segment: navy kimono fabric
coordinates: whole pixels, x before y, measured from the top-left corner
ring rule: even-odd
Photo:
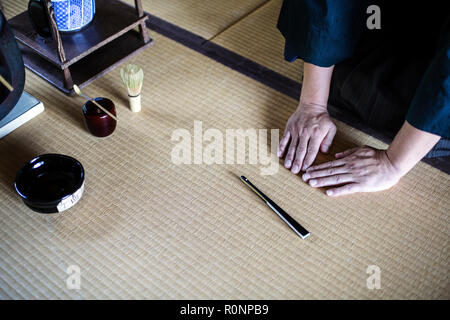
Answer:
[[[306,62],[323,67],[328,67],[337,63],[351,56],[365,24],[364,15],[366,8],[364,0],[342,0],[338,1],[328,0],[285,0],[283,3],[278,23],[278,27],[286,39],[285,54],[285,60],[292,61],[299,57]]]
[[[330,97],[336,99],[369,124],[382,129],[398,130],[405,119],[416,128],[450,139],[450,25],[449,12],[445,5],[416,6],[412,3],[397,7],[393,6],[396,1],[334,0],[284,0],[277,26],[285,38],[285,60],[292,61],[299,58],[309,63],[323,67],[335,66]],[[381,30],[369,30],[366,26],[366,21],[370,14],[366,13],[367,7],[372,4],[377,4],[381,10]]]

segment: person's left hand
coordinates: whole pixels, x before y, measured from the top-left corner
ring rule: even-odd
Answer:
[[[384,190],[390,188],[398,182],[402,176],[389,159],[385,150],[380,150],[369,147],[359,147],[344,151],[335,155],[337,160],[309,167],[302,177],[304,181],[308,181],[312,187],[320,187],[342,185],[338,187],[327,190],[327,195],[332,196],[339,196],[359,192],[372,192]]]

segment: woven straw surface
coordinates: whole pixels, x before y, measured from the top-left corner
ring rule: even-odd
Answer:
[[[213,38],[213,37],[247,16],[251,12],[255,10],[268,0],[229,0],[225,1],[183,0],[142,0],[143,7],[145,11],[190,31],[207,39]],[[2,0],[7,18],[9,18],[25,10],[29,0]],[[134,6],[135,0],[121,0]]]
[[[228,0],[224,1],[186,0],[142,0],[143,4],[144,10],[154,15],[190,31],[207,39],[210,39],[238,21],[267,1],[268,0]],[[123,1],[134,5],[134,0],[125,0]]]
[[[369,298],[450,298],[449,267],[449,241],[450,177],[422,162],[389,191],[330,199],[322,191],[311,188],[281,166],[275,175],[260,176],[261,165],[176,165],[171,162],[171,152],[176,143],[170,139],[174,129],[185,128],[193,135],[194,120],[202,121],[203,129],[214,128],[225,134],[227,128],[282,128],[296,106],[295,101],[172,41],[152,33],[156,44],[132,60],[144,68],[143,110],[137,115],[128,110],[126,94],[120,83],[119,69],[114,70],[85,89],[86,95],[112,97],[117,104],[119,123],[113,135],[106,138],[92,137],[84,127],[80,112],[83,99],[65,96],[32,73],[27,72],[26,90],[46,103],[46,111],[0,141],[0,298],[70,298],[74,299],[145,298],[235,299]],[[15,173],[23,163],[37,155],[52,152],[68,154],[82,162],[86,171],[85,194],[76,206],[61,214],[44,216],[31,211],[21,202],[13,187]],[[309,239],[301,240],[235,176],[245,175],[311,232]],[[382,143],[339,122],[339,131],[332,153],[361,143],[383,148]],[[66,288],[67,269],[72,264],[81,268],[81,290],[70,290]],[[369,290],[366,285],[368,265],[377,265],[381,270],[381,290]]]
[[[282,2],[282,0],[271,0],[250,14],[244,19],[230,27],[225,31],[213,38],[212,41],[245,57],[282,74],[296,81],[301,82],[303,69],[303,62],[299,59],[294,62],[290,63],[284,60],[284,38],[276,26]]]

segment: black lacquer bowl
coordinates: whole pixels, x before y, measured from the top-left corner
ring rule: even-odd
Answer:
[[[46,154],[37,157],[25,164],[17,173],[15,183],[15,187],[25,204],[33,210],[42,213],[52,213],[61,212],[75,205],[81,197],[84,189],[84,169],[80,162],[73,158],[65,155],[55,154]]]

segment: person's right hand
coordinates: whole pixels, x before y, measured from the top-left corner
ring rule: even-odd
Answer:
[[[336,126],[332,121],[327,111],[326,106],[314,104],[306,104],[300,103],[298,108],[288,121],[282,138],[279,145],[278,152],[278,157],[286,156],[284,166],[289,169],[295,174],[298,174],[301,170],[305,171],[314,161],[320,149],[323,153],[327,153],[330,147],[336,132]]]

